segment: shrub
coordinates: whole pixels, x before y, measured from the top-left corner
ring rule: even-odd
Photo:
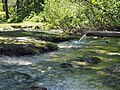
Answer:
[[[5,12],[0,12],[0,22],[4,22],[5,20]]]
[[[118,26],[120,25],[119,22],[120,18],[119,9],[119,4],[120,2],[117,0],[98,0],[45,0],[44,13],[44,20],[51,24],[50,26],[55,28],[59,28],[63,30],[65,32],[69,32],[73,29],[77,28],[82,29],[86,29],[95,28],[95,30],[101,30],[108,29],[105,27],[112,26]]]

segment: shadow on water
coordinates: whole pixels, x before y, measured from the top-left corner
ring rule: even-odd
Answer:
[[[0,31],[0,35],[1,37],[5,37],[6,38],[7,37],[14,38],[14,39],[18,37],[29,37],[33,38],[37,40],[41,40],[53,42],[57,42],[68,41],[68,40],[76,38],[74,35],[72,36],[73,35],[69,36],[68,35],[56,32],[52,31],[54,30],[49,31],[35,30],[16,30],[14,31]]]
[[[60,64],[64,62],[69,62],[68,60],[72,58],[74,56],[70,56],[73,52],[74,54],[79,50],[83,50],[88,46],[88,42],[91,43],[88,41],[87,41],[86,36],[84,36],[79,40],[84,42],[85,39],[86,43],[82,43],[78,41],[72,41],[60,43],[57,45],[61,48],[58,51],[46,53],[45,54],[30,56],[19,57],[15,57],[1,56],[0,59],[0,90],[30,90],[30,87],[34,85],[35,86],[43,86],[47,88],[49,89],[47,90],[112,90],[111,88],[103,87],[101,83],[96,83],[96,86],[90,84],[89,80],[91,79],[93,74],[96,74],[94,70],[87,68],[88,69],[84,69],[80,66],[73,65],[73,68],[64,68],[60,67]]]

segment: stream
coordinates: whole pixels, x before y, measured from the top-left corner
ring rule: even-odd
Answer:
[[[80,69],[76,67],[72,68],[61,68],[60,65],[61,63],[66,62],[67,62],[67,58],[70,58],[66,55],[73,51],[86,48],[90,42],[85,40],[86,39],[81,42],[77,41],[71,41],[63,42],[58,44],[59,48],[59,50],[52,52],[42,54],[38,55],[30,56],[12,57],[6,56],[0,56],[0,90],[31,90],[30,87],[33,86],[41,86],[45,87],[49,90],[113,90],[111,89],[106,87],[102,87],[102,84],[100,83],[96,83],[95,85],[91,84],[90,80],[92,79],[92,76],[95,72],[91,70],[86,70]]]

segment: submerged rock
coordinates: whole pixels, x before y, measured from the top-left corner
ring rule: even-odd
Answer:
[[[109,41],[105,41],[105,43],[109,43]]]
[[[104,76],[101,78],[102,82],[102,84],[113,88],[115,90],[120,90],[120,78],[118,77],[116,77],[111,75],[108,75]]]
[[[113,65],[109,67],[103,69],[105,72],[109,74],[115,76],[113,75],[120,77],[120,64],[117,64]]]
[[[31,90],[46,90],[48,89],[42,86],[36,87],[38,86],[33,86],[32,85]]]
[[[87,62],[91,64],[98,64],[100,62],[100,58],[96,57],[89,57],[85,58],[80,58],[79,61],[83,62]]]
[[[60,67],[65,68],[73,68],[72,64],[71,64],[67,62],[63,62],[65,63],[61,63],[60,66]]]
[[[106,66],[108,67],[102,69],[103,71],[101,72],[104,72],[104,75],[101,75],[100,78],[102,85],[105,86],[113,88],[115,90],[120,90],[120,64],[118,63],[116,64],[112,63],[114,64],[110,66]]]

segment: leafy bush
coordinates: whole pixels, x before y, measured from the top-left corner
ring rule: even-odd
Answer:
[[[117,26],[115,25],[119,26],[120,18],[120,14],[119,7],[120,1],[118,0],[99,0],[66,0],[47,0],[45,1],[44,12],[44,20],[51,24],[51,27],[56,28],[60,28],[64,31],[70,32],[72,30],[76,28],[81,29],[89,29],[91,28],[97,30],[106,29],[110,29],[107,27]]]
[[[5,20],[5,12],[0,12],[0,22],[4,22]]]
[[[15,8],[17,7],[9,3],[9,13],[10,19],[9,17],[8,22],[20,22],[24,21],[37,22],[43,22],[47,23],[49,27],[57,29],[61,29],[65,32],[69,32],[70,33],[74,31],[75,30],[89,30],[87,29],[96,30],[108,30],[112,27],[120,27],[120,5],[120,1],[118,0],[33,0],[28,0],[28,2],[24,1],[25,0],[20,0],[19,10]],[[3,20],[5,18],[2,18],[1,22]],[[36,1],[36,5],[35,3],[34,1]],[[5,16],[1,16],[3,17]]]
[[[59,28],[63,30],[65,32],[69,32],[73,30],[73,29],[77,29],[84,28],[87,26],[89,26],[89,20],[85,14],[86,8],[86,6],[82,3],[84,2],[80,2],[75,0],[72,1],[70,0],[56,0],[58,1],[52,0],[46,0],[44,8],[44,15],[45,21],[46,21],[51,24],[51,26],[55,28]]]
[[[43,18],[42,13],[39,13],[38,15],[34,12],[32,11],[29,16],[27,16],[24,20],[24,21],[37,22],[42,22],[43,20]]]

